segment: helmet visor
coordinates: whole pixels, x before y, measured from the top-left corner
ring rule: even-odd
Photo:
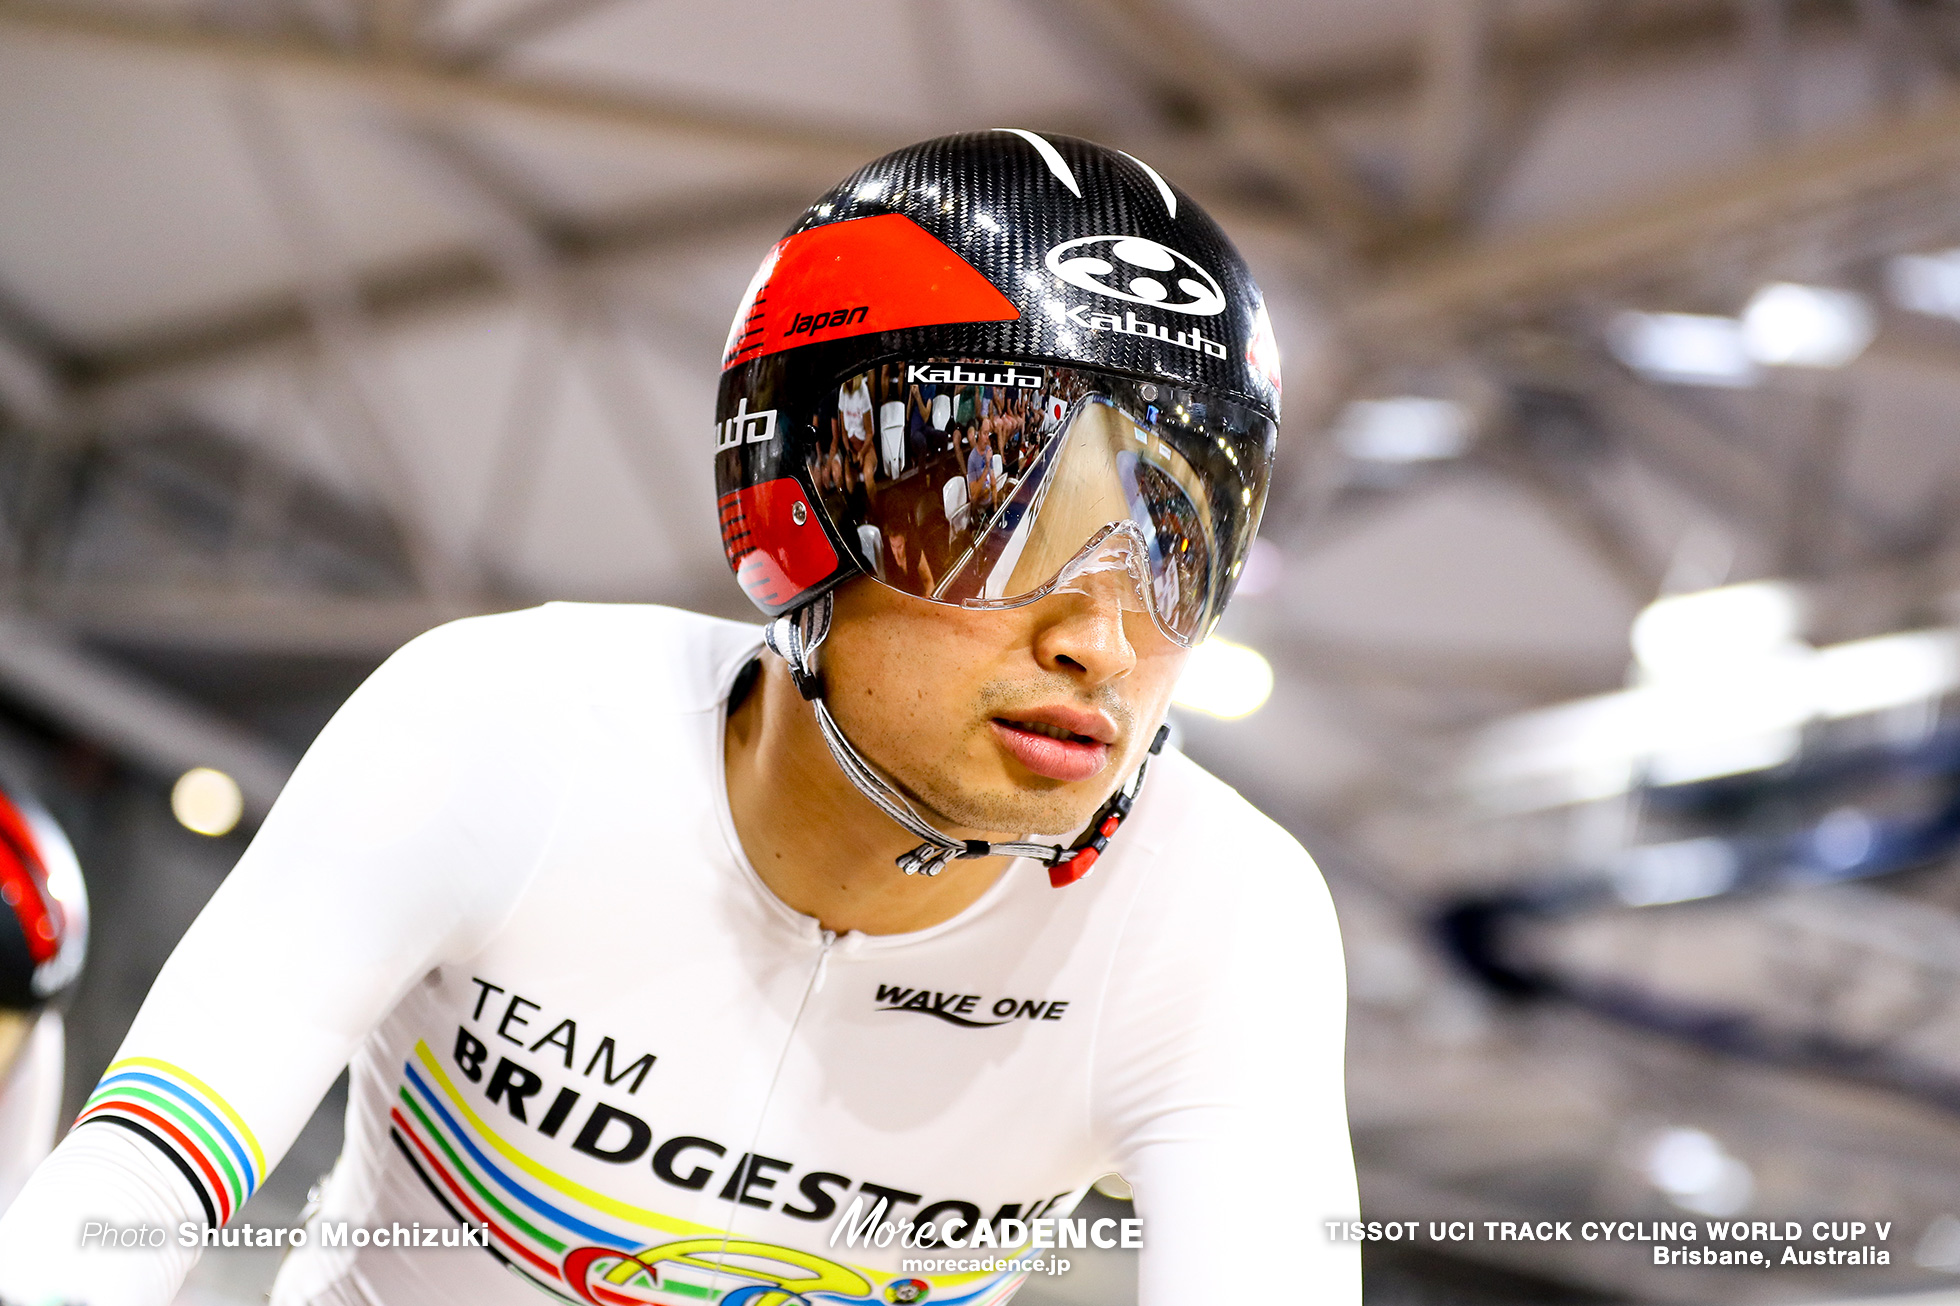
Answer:
[[[878,581],[911,595],[966,607],[1015,606],[1050,594],[1076,574],[1105,567],[1110,549],[1127,550],[1125,563],[1158,627],[1185,647],[1201,642],[1226,604],[1258,524],[1276,431],[1270,418],[1244,405],[1168,385],[1075,368],[933,359],[880,364],[824,390],[813,417],[808,477],[836,533]]]

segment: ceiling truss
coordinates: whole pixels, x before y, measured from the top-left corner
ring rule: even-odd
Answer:
[[[1950,74],[1957,47],[1946,15],[1917,0],[1731,0],[1633,5],[1577,0],[1546,19],[1521,24],[1494,0],[1430,0],[1421,37],[1407,47],[1280,79],[1257,73],[1171,0],[1070,0],[1043,12],[1116,58],[1161,110],[1155,123],[1067,124],[1169,159],[1217,212],[1280,237],[1331,303],[1355,351],[1358,377],[1381,356],[1429,342],[1445,352],[1490,324],[1527,320],[1586,287],[1615,287],[1666,274],[1689,249],[1761,239],[1764,232],[1912,194],[1945,194],[1960,160],[1960,101],[1923,102],[1927,82]],[[511,405],[472,558],[457,559],[410,531],[421,597],[341,603],[341,628],[382,644],[429,612],[491,608],[509,599],[496,581],[492,522],[524,517],[539,437],[565,371],[585,370],[626,453],[649,416],[614,358],[620,334],[591,286],[606,262],[674,248],[748,224],[777,229],[836,171],[900,142],[870,131],[827,128],[514,73],[506,66],[525,44],[594,13],[611,0],[537,0],[465,35],[438,36],[418,0],[361,0],[345,32],[315,23],[267,27],[0,0],[0,28],[196,61],[268,88],[293,78],[355,88],[379,100],[399,146],[423,163],[472,235],[458,248],[388,266],[353,267],[334,257],[265,92],[237,115],[254,167],[302,273],[300,285],[80,348],[33,330],[3,333],[65,406],[174,369],[270,348],[310,349],[338,393],[348,454],[405,523],[421,517],[397,453],[407,423],[370,361],[375,333],[391,321],[476,299],[515,298],[541,326]],[[1489,196],[1571,79],[1720,47],[1741,51],[1755,71],[1758,162],[1720,181],[1687,186],[1621,212],[1492,244],[1474,234]],[[513,113],[772,154],[785,161],[778,181],[597,214],[568,212],[483,149],[472,113]],[[1836,141],[1795,142],[1789,132],[1786,65],[1794,43],[1822,35],[1862,40],[1886,116]],[[1525,453],[1506,465],[1636,593],[1657,585],[1656,568],[1586,487],[1554,480]],[[1406,117],[1406,168],[1398,182],[1367,176],[1336,142],[1340,117],[1388,104]],[[243,592],[202,598],[247,645],[293,619],[280,596]],[[98,631],[116,605],[77,599],[68,609]],[[650,516],[676,517],[642,467]],[[161,633],[172,623],[154,611],[131,622]]]

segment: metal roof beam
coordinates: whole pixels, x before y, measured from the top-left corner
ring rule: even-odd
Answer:
[[[1251,164],[1288,191],[1346,245],[1363,247],[1380,235],[1381,217],[1375,197],[1363,186],[1349,161],[1308,122],[1289,112],[1268,87],[1266,77],[1247,66],[1215,36],[1162,0],[1070,0],[1071,6],[1125,62],[1146,69],[1156,84],[1199,106],[1208,120],[1208,136],[1244,163]]]
[[[494,64],[519,47],[579,21],[620,0],[533,0],[530,4],[507,11],[468,35],[443,53],[443,61],[452,68],[478,68]]]
[[[240,30],[120,10],[68,6],[37,0],[0,0],[0,26],[298,74],[451,104],[507,108],[598,125],[712,139],[752,147],[816,152],[851,163],[903,143],[880,134],[735,113],[683,102],[540,79],[488,73],[469,64],[477,50],[471,37],[454,52],[337,44],[301,33]],[[1283,144],[1311,172],[1333,170],[1326,182],[1337,203],[1366,205],[1366,197],[1324,146],[1314,143],[1290,114],[1415,92],[1425,73],[1419,43],[1401,43],[1273,80],[1240,67],[1214,36],[1197,28],[1160,0],[1077,0],[1126,51],[1134,44],[1184,88],[1235,114],[1251,114],[1294,138]],[[1620,22],[1610,40],[1586,53],[1590,60],[1672,56],[1685,48],[1733,39],[1737,21],[1732,0],[1652,5]],[[1492,76],[1500,78],[1570,54],[1575,19],[1556,17],[1501,25],[1491,35]],[[1854,21],[1841,0],[1792,0],[1792,23],[1851,29]],[[601,0],[543,0],[508,17],[512,36],[526,36],[529,25],[562,18]],[[1178,38],[1169,46],[1154,44],[1152,34]],[[476,37],[505,35],[499,22]]]
[[[1707,260],[1711,245],[1760,241],[1785,224],[1833,212],[1843,212],[1932,182],[1950,193],[1954,183],[1940,179],[1960,163],[1960,100],[1948,99],[1940,108],[1764,159],[1719,178],[1680,188],[1606,217],[1529,231],[1499,243],[1459,250],[1418,264],[1391,278],[1352,307],[1347,320],[1366,340],[1392,341],[1404,333],[1494,318],[1523,317],[1554,299],[1569,298],[1577,288],[1651,275],[1687,259]]]
[[[8,289],[0,286],[0,408],[17,422],[40,429],[54,426],[65,416],[69,406],[68,381],[76,351]]]
[[[310,324],[303,295],[284,290],[191,319],[146,330],[103,345],[73,360],[68,367],[80,388],[99,388],[167,368],[196,364],[255,349],[277,346],[305,338]],[[570,266],[654,250],[687,240],[719,236],[748,225],[781,227],[807,204],[811,186],[792,181],[624,212],[609,218],[547,228],[540,234],[558,260]],[[370,320],[384,321],[509,291],[509,283],[494,259],[479,248],[470,247],[362,272],[356,276],[356,295]]]
[[[39,615],[41,629],[121,647],[176,649],[263,655],[316,654],[381,659],[426,630],[461,617],[506,610],[531,600],[476,596],[470,602],[448,603],[421,597],[356,597],[307,592],[183,585],[165,586],[100,583],[68,587],[59,597],[59,606]],[[666,603],[737,620],[748,620],[754,609],[724,573],[699,578],[673,577],[673,588],[633,595],[634,600]]]
[[[1385,278],[1354,316],[1364,326],[1424,321],[1596,275],[1601,267],[1651,259],[1718,230],[1746,229],[1769,213],[1833,203],[1840,172],[1866,178],[1898,155],[1941,151],[1946,126],[1913,120],[1876,133],[1883,158],[1858,157],[1871,145],[1813,151],[1762,165],[1738,180],[1605,220],[1409,264],[1406,250],[1375,270]],[[638,97],[438,67],[301,37],[238,33],[180,22],[0,0],[0,23],[332,77],[384,92],[405,92],[453,105],[505,106],[666,134],[683,133],[795,150],[816,173],[846,156],[855,162],[893,142],[766,121],[738,119]],[[1186,59],[1188,87],[1289,141],[1301,177],[1340,166],[1317,152],[1292,110],[1417,87],[1418,61],[1412,48],[1385,63],[1304,77],[1269,95],[1253,75],[1231,63],[1214,38],[1200,32],[1202,58]],[[294,338],[306,329],[301,296],[286,290],[109,343],[62,367],[84,388]],[[572,263],[720,232],[751,216],[775,221],[793,216],[817,181],[804,180],[545,230],[558,257]],[[479,250],[460,249],[416,261],[363,271],[359,294],[371,315],[384,317],[497,291],[498,271]],[[1734,0],[1655,7],[1618,25],[1610,46],[1628,57],[1736,35]],[[1500,80],[1569,46],[1565,29],[1554,25],[1491,34],[1488,79]],[[1123,39],[1148,43],[1147,32],[1190,34],[1190,25],[1158,0],[1077,0],[1113,23],[1127,13],[1151,20]],[[1794,18],[1850,26],[1844,6],[1795,1]]]
[[[0,26],[58,37],[138,48],[260,71],[300,75],[431,103],[523,111],[600,126],[650,131],[666,137],[694,138],[741,146],[792,151],[854,163],[902,143],[881,135],[741,114],[649,96],[440,65],[397,51],[339,46],[300,35],[253,32],[153,16],[130,8],[82,8],[18,0],[0,2]]]
[[[1552,65],[1568,64],[1577,54],[1594,71],[1664,62],[1698,50],[1733,51],[1743,24],[1735,0],[1700,0],[1632,5],[1613,0],[1617,10],[1603,26],[1584,4],[1493,21],[1488,37],[1488,76],[1494,81],[1538,78]],[[1421,42],[1412,40],[1385,44],[1283,76],[1273,81],[1274,95],[1291,110],[1312,113],[1417,96],[1429,68]],[[1856,21],[1843,0],[1784,0],[1792,36],[1829,32],[1855,33]]]
[[[1418,218],[1430,223],[1444,223],[1460,209],[1482,147],[1489,114],[1489,50],[1493,15],[1490,0],[1429,0],[1421,45],[1425,71],[1415,106],[1410,192]]]
[[[22,424],[38,428],[50,427],[59,422],[67,407],[67,396],[56,365],[21,341],[13,334],[0,327],[0,409]]]
[[[248,814],[255,820],[266,813],[293,769],[293,759],[238,726],[217,717],[200,706],[77,645],[55,629],[19,615],[0,615],[0,682],[11,694],[73,731],[104,746],[167,781],[196,766],[210,766],[227,773],[239,784]]]

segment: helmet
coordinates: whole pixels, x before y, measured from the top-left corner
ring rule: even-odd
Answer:
[[[1016,606],[1069,586],[1084,573],[1122,567],[1160,630],[1187,648],[1204,639],[1229,599],[1263,511],[1280,407],[1277,350],[1260,294],[1238,253],[1205,213],[1139,159],[1082,140],[1004,128],[928,140],[873,161],[816,202],[764,258],[736,314],[724,353],[715,438],[721,533],[729,564],[816,711],[834,755],[854,784],[925,842],[900,865],[933,874],[947,858],[1019,851],[1086,874],[1142,779],[1119,791],[1078,848],[958,842],[927,825],[840,734],[825,707],[813,657],[828,628],[832,590],[860,574],[929,601],[972,607]]]
[[[21,791],[0,788],[0,1010],[33,1011],[70,985],[78,977],[86,948],[88,912],[80,871],[71,848],[51,817]]]
[[[1083,141],[1007,129],[924,141],[871,163],[817,201],[764,259],[734,319],[724,357],[716,426],[716,464],[723,547],[745,593],[770,618],[799,609],[859,573],[926,598],[971,606],[1033,600],[1095,532],[1129,518],[1137,568],[1159,625],[1180,644],[1198,643],[1226,604],[1263,507],[1280,403],[1277,351],[1260,294],[1237,252],[1206,214],[1138,159]],[[1053,488],[1097,481],[1100,503]],[[1057,535],[1029,558],[1028,537]]]

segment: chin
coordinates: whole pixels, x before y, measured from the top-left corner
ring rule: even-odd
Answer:
[[[1007,759],[984,755],[996,753],[990,729],[983,740],[983,757],[955,760],[913,776],[902,776],[903,788],[923,806],[922,814],[947,827],[969,832],[968,838],[986,834],[996,839],[1018,840],[1028,836],[1057,840],[1071,839],[1088,824],[1119,783],[1114,765],[1083,781],[1066,782],[1010,773]]]
[[[980,792],[968,787],[944,807],[934,804],[942,818],[966,830],[989,832],[996,838],[1019,839],[1030,836],[1046,839],[1064,840],[1072,837],[1088,824],[1106,797],[1096,779],[1034,793],[1008,784]]]

